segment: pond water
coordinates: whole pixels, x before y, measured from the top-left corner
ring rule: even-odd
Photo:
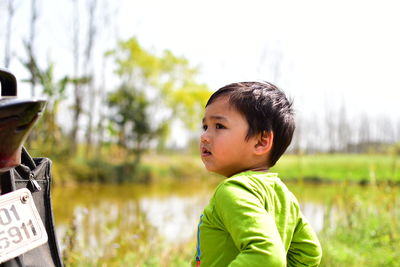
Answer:
[[[114,250],[122,249],[121,244],[131,244],[129,249],[143,249],[140,245],[149,247],[152,243],[161,241],[171,245],[184,244],[195,238],[196,229],[199,217],[204,207],[207,203],[216,186],[215,182],[180,182],[161,185],[137,185],[133,184],[115,185],[82,185],[78,187],[54,187],[52,192],[56,227],[61,249],[65,250],[67,246],[71,246],[71,238],[73,238],[74,247],[85,247],[85,257],[100,258]],[[346,195],[356,196],[364,201],[370,199],[372,194],[379,194],[379,190],[369,187],[363,187],[345,184],[337,185],[322,185],[295,183],[287,183],[288,187],[296,196],[300,203],[301,209],[317,232],[321,230],[328,221],[340,211],[342,202],[346,202]],[[339,198],[345,201],[337,202]]]

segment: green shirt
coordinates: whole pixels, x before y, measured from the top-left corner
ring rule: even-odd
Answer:
[[[211,267],[220,267],[227,266],[234,267],[245,266],[249,267],[266,266],[319,266],[322,254],[321,246],[315,233],[300,211],[298,201],[279,178],[277,174],[247,171],[225,179],[217,188],[213,196],[201,215],[198,231],[197,253],[192,261],[192,266]]]

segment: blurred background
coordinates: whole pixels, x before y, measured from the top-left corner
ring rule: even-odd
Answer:
[[[396,1],[245,1],[217,1],[149,0],[145,1],[67,0],[0,0],[0,67],[8,69],[18,78],[18,95],[22,98],[45,98],[48,102],[45,112],[24,146],[34,156],[50,157],[53,162],[53,203],[58,235],[66,266],[187,266],[195,251],[195,236],[198,219],[221,177],[205,172],[198,154],[198,142],[204,105],[211,93],[228,83],[251,80],[272,82],[284,90],[295,103],[297,126],[294,140],[288,151],[271,171],[277,172],[299,199],[302,210],[319,235],[324,251],[322,266],[399,266],[400,220],[400,115],[398,104],[400,97],[400,44],[398,6]]]

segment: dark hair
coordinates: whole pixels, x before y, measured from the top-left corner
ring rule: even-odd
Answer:
[[[246,138],[247,139],[265,131],[270,132],[272,131],[274,135],[273,143],[269,161],[269,167],[274,166],[277,161],[285,151],[291,142],[295,128],[294,113],[292,106],[292,101],[288,100],[284,92],[271,83],[265,82],[241,82],[227,85],[217,90],[208,100],[206,107],[215,101],[218,97],[225,96],[229,96],[229,103],[242,114],[244,115],[249,125],[248,132]]]

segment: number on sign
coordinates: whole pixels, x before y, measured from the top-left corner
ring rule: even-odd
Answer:
[[[3,225],[8,225],[12,220],[8,210],[4,208],[0,209],[0,224]]]
[[[29,220],[28,224],[22,223],[22,226],[21,227],[25,233],[25,234],[29,240],[30,237],[29,230],[29,228],[35,237],[37,234],[36,230],[31,220]]]
[[[18,243],[22,241],[23,239],[23,237],[19,228],[15,226],[13,227],[11,227],[8,231],[9,236],[12,238],[17,238],[15,239],[10,240],[14,243]]]
[[[18,222],[20,219],[19,215],[18,213],[14,205],[14,203],[9,210],[5,208],[1,208],[0,211],[0,224],[3,225],[7,225],[12,222],[12,218],[9,211],[10,210],[14,216],[14,217]]]
[[[0,249],[5,249],[9,247],[10,243],[11,242],[9,242],[7,237],[1,237],[1,234],[2,236],[5,232],[4,231],[0,231]]]
[[[18,222],[20,219],[20,218],[15,206],[14,207],[14,203],[10,209],[10,211],[12,211],[14,215],[14,216]]]

